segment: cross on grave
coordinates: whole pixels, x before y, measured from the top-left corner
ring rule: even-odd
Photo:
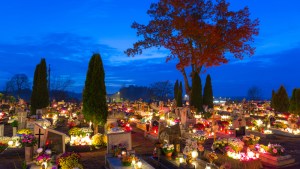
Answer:
[[[43,134],[41,134],[41,129],[39,127],[39,133],[34,135],[38,135],[38,148],[40,148],[40,143],[41,135],[45,135]]]

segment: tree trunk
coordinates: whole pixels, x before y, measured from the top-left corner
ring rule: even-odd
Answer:
[[[98,124],[94,123],[93,126],[94,130],[94,134],[97,134],[98,132]]]

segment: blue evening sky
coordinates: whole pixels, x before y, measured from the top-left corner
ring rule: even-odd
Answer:
[[[165,63],[167,51],[153,49],[146,51],[143,55],[132,58],[126,56],[123,51],[131,46],[137,39],[135,30],[130,27],[133,21],[146,24],[149,19],[146,12],[152,1],[147,0],[37,0],[23,1],[19,0],[0,1],[0,90],[4,89],[5,82],[16,73],[26,73],[32,82],[35,67],[42,57],[46,58],[47,64],[51,64],[52,78],[63,77],[68,77],[76,82],[68,90],[81,93],[84,83],[89,59],[94,52],[99,52],[104,62],[106,74],[106,84],[108,93],[116,92],[121,86],[134,85],[145,86],[157,81],[170,80],[173,84],[176,79],[183,79],[181,75],[175,68],[175,62]],[[272,88],[277,90],[282,83],[290,94],[293,88],[300,87],[300,37],[300,8],[300,0],[231,0],[231,9],[239,9],[247,5],[250,9],[251,18],[260,18],[260,34],[256,38],[254,45],[257,49],[255,55],[242,61],[233,59],[228,64],[217,67],[210,68],[205,72],[211,74],[215,97],[246,96],[248,88],[255,85],[261,88],[264,97],[270,97]],[[206,74],[201,74],[203,84]]]

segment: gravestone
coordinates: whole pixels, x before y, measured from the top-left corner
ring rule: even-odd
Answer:
[[[246,133],[245,129],[246,123],[245,118],[244,118],[240,116],[235,120],[233,122],[233,126],[236,132],[236,137],[244,136]]]
[[[34,133],[33,131],[34,136],[39,140],[37,141],[41,144],[40,145],[36,144],[38,145],[34,146],[34,153],[38,148],[43,147],[44,147],[46,139],[45,141],[46,128],[45,130],[42,126],[41,126],[35,123],[34,126],[34,131],[33,129]]]
[[[18,110],[17,114],[18,122],[18,129],[24,129],[26,126],[27,112],[22,110]]]
[[[65,153],[65,139],[67,135],[61,132],[51,129],[46,129],[46,134],[45,138],[47,138],[45,143],[47,147],[51,149],[53,153],[58,154]]]
[[[132,141],[131,132],[123,132],[119,133],[108,133],[107,136],[107,153],[113,153],[113,149],[112,151],[113,146],[121,144],[124,145],[126,145],[126,149],[129,151],[132,150]]]
[[[178,124],[172,126],[166,127],[166,124],[162,123],[160,123],[159,126],[159,140],[160,142],[164,142],[165,140],[169,143],[173,144],[175,141],[176,140],[180,137],[181,137],[181,132],[180,125]]]

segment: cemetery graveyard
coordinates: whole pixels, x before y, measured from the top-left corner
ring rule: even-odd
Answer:
[[[296,22],[300,15],[300,1],[292,0],[288,2],[278,1],[270,2],[266,1],[256,2],[225,0],[161,0],[139,1],[135,0],[119,1],[100,0],[94,1],[34,1],[22,2],[2,1],[0,5],[1,22],[0,63],[0,169],[300,169],[300,89],[298,65],[300,61],[299,33],[300,25]]]

